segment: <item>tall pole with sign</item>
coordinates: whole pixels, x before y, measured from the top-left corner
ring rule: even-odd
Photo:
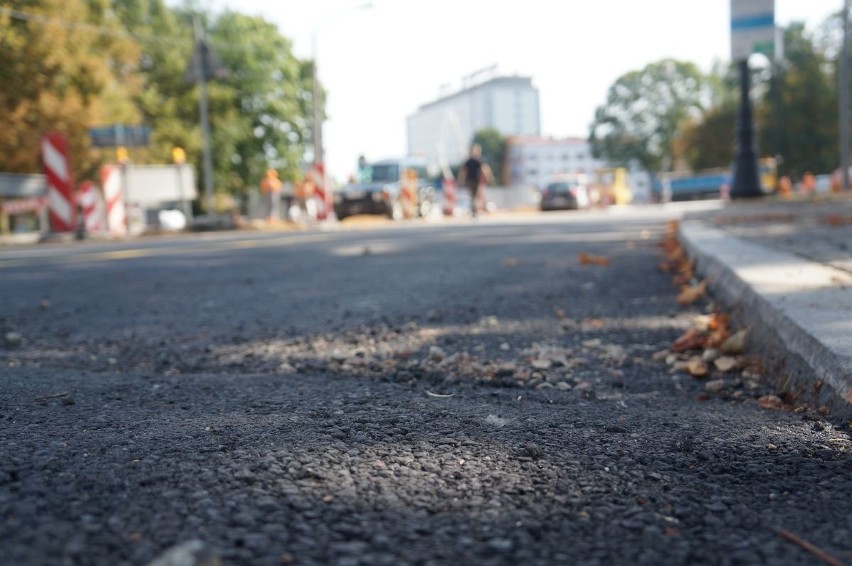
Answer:
[[[770,51],[775,39],[774,0],[731,0],[731,37],[732,59],[738,66],[740,89],[740,107],[737,117],[736,130],[735,157],[731,198],[750,198],[762,196],[758,175],[757,158],[750,91],[750,72],[748,60],[752,53]]]

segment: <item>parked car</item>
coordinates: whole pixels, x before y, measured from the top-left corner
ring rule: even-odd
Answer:
[[[412,215],[425,217],[432,210],[435,199],[435,186],[429,179],[425,162],[421,160],[411,159],[389,159],[372,163],[369,167],[369,180],[365,182],[351,183],[344,186],[334,195],[334,210],[339,221],[357,214],[383,215],[395,220],[399,220],[405,218],[405,204],[401,197],[402,177],[408,169],[415,170],[417,180],[417,205]]]
[[[551,181],[541,192],[540,207],[541,211],[560,210],[574,210],[590,207],[590,190],[583,176],[578,176],[562,176]]]

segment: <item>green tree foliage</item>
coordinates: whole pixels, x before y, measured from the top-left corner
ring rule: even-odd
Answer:
[[[150,148],[132,148],[134,162],[167,163],[171,161],[171,152],[174,146],[185,148],[190,162],[200,162],[201,142],[198,124],[198,102],[191,85],[184,82],[184,72],[192,53],[193,43],[190,16],[183,12],[170,9],[160,0],[125,0],[116,4],[114,9],[127,30],[136,38],[140,51],[136,66],[143,85],[132,98],[132,102],[141,114],[143,123],[153,128]]]
[[[609,89],[606,103],[597,109],[591,126],[589,140],[595,157],[606,159],[615,165],[626,165],[635,160],[646,170],[653,173],[661,171],[664,166],[669,167],[677,161],[675,153],[675,141],[688,119],[693,118],[709,103],[710,95],[706,78],[693,63],[667,59],[649,65],[639,71],[632,71],[620,77]]]
[[[209,93],[215,184],[218,191],[240,194],[257,184],[267,166],[274,166],[285,179],[296,179],[310,138],[311,63],[294,58],[290,41],[281,35],[273,24],[263,19],[229,11],[215,16],[200,10],[196,2],[189,1],[173,9],[160,0],[0,0],[0,77],[4,87],[0,94],[0,170],[30,172],[38,170],[39,156],[38,140],[49,130],[63,131],[68,136],[78,177],[93,175],[98,165],[114,159],[113,149],[97,150],[88,146],[88,128],[113,124],[145,124],[153,129],[150,148],[130,148],[135,163],[169,163],[174,146],[181,146],[200,172],[201,150],[198,87],[185,77],[194,47],[192,20],[198,16],[208,31],[208,41],[230,72],[227,78],[209,83]]]
[[[485,161],[489,164],[498,183],[499,183],[502,176],[503,167],[506,149],[506,139],[496,128],[485,128],[476,132],[473,138],[472,143],[481,145],[482,151],[482,155]]]
[[[739,95],[738,80],[735,66],[716,64],[707,78],[712,95],[711,102],[696,118],[687,121],[675,144],[675,152],[685,163],[688,168],[694,171],[707,169],[729,167],[733,160],[736,116],[739,103]]]
[[[756,114],[759,147],[762,154],[783,156],[781,172],[797,177],[807,171],[818,173],[834,171],[838,163],[837,151],[839,135],[837,78],[835,72],[835,66],[823,47],[807,31],[803,23],[793,23],[785,31],[785,60],[771,80],[762,101],[758,104]]]
[[[0,110],[0,170],[12,172],[33,172],[39,169],[39,140],[47,132],[53,130],[65,133],[68,138],[73,167],[79,178],[91,174],[95,165],[88,149],[87,130],[91,125],[111,116],[135,117],[135,110],[127,99],[139,85],[132,73],[132,63],[139,54],[134,42],[124,35],[106,0],[15,0],[3,2],[4,11],[0,15]]]
[[[246,180],[256,184],[270,164],[279,170],[283,178],[295,181],[310,137],[311,71],[309,63],[301,62],[293,56],[291,42],[282,36],[274,25],[259,17],[249,17],[236,12],[225,12],[216,21],[211,32],[211,42],[230,73],[210,96],[216,110],[213,124],[217,132],[215,143],[217,158],[228,165],[228,178],[216,179],[234,193],[242,191]]]

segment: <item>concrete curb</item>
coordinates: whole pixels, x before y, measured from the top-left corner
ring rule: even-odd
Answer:
[[[679,230],[680,241],[695,260],[697,272],[707,279],[716,298],[744,324],[750,327],[749,346],[782,373],[778,382],[781,389],[799,394],[815,403],[828,405],[834,414],[844,417],[852,416],[852,277],[849,273],[806,260],[798,256],[750,243],[698,221],[683,221]]]

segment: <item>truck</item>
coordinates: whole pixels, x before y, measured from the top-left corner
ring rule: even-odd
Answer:
[[[659,173],[652,183],[652,196],[655,201],[662,202],[721,198],[725,192],[730,189],[733,179],[733,166],[727,168],[709,169],[696,172],[675,172]],[[761,190],[766,193],[774,191],[776,187],[776,162],[774,158],[766,157],[758,160],[758,173]]]

